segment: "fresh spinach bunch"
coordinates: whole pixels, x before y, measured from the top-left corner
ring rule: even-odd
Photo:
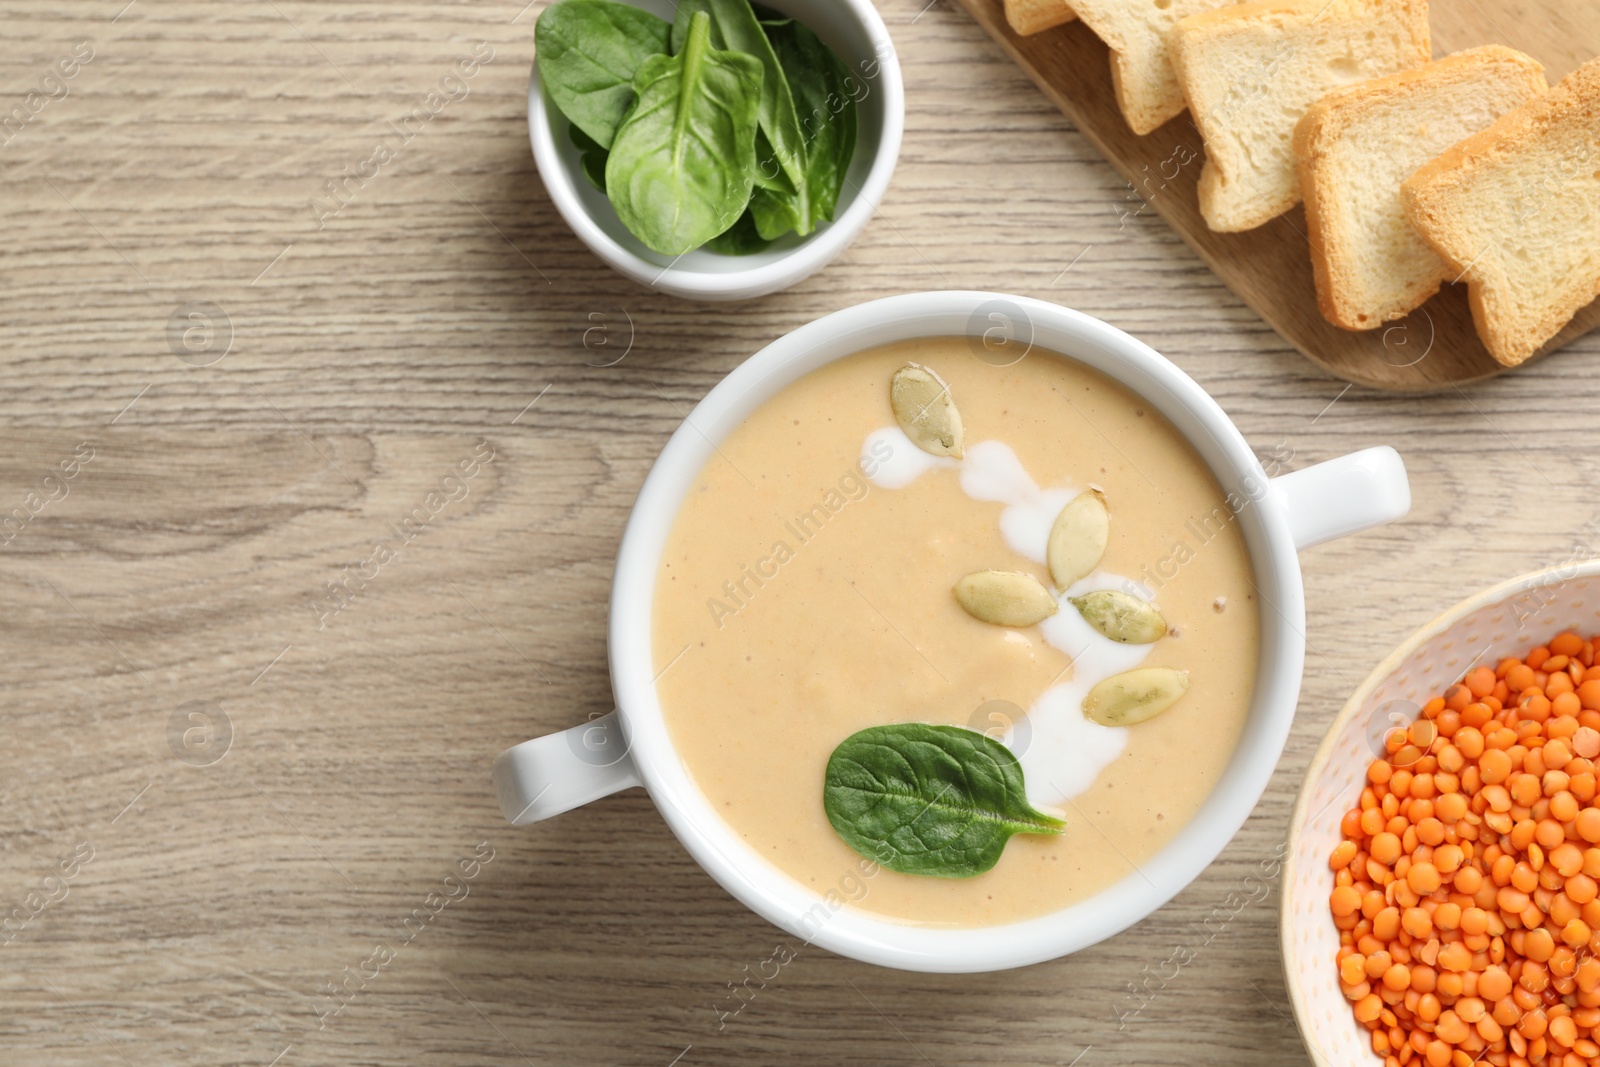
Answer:
[[[650,249],[672,256],[703,246],[728,255],[758,252],[790,231],[805,237],[833,216],[857,138],[856,105],[862,86],[815,34],[799,23],[752,7],[749,0],[681,0],[673,24],[616,0],[561,0],[541,14],[535,31],[539,68],[548,97],[572,125],[569,132],[585,176],[610,199],[624,225]]]

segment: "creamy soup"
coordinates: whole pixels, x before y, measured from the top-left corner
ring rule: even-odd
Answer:
[[[1217,783],[1243,728],[1257,668],[1258,608],[1239,524],[1208,468],[1172,425],[1130,391],[1087,367],[1036,349],[1011,366],[995,367],[975,356],[965,337],[889,344],[833,363],[784,388],[730,435],[699,475],[671,531],[655,589],[653,630],[658,692],[669,731],[689,774],[726,821],[772,864],[819,893],[861,883],[852,906],[906,922],[980,927],[1034,917],[1082,899],[1136,872],[1188,822]],[[964,725],[990,733],[1018,754],[1033,806],[1067,821],[1064,836],[1013,836],[993,870],[961,880],[877,870],[862,884],[863,859],[836,834],[822,808],[824,770],[833,748],[864,727],[904,722]],[[1038,626],[1010,629],[978,621],[951,594],[956,580],[980,570],[1029,571],[1048,582],[1043,545],[1055,514],[1085,487],[1103,490],[1111,518],[1109,542],[1098,570],[1068,590],[1125,589],[1158,606],[1171,631],[1152,645],[1119,645],[1093,632],[1070,604]],[[890,375],[912,361],[944,377],[965,425],[966,449],[960,461],[921,452],[898,427],[889,403]],[[1107,728],[1085,720],[1082,699],[1093,682],[1138,666],[1187,670],[1190,689],[1170,710],[1136,726]]]

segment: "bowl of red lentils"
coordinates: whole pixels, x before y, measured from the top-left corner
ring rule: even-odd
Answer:
[[[1367,677],[1337,716],[1309,768],[1290,822],[1280,926],[1287,981],[1299,1030],[1317,1067],[1474,1067],[1600,1066],[1600,593],[1600,559],[1526,575],[1473,596],[1414,633]]]

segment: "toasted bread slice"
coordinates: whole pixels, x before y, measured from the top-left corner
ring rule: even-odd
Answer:
[[[1127,123],[1137,134],[1147,134],[1182,112],[1186,105],[1174,71],[1168,42],[1171,27],[1181,18],[1234,3],[1237,0],[1163,0],[1138,0],[1074,0],[1074,8],[1085,24],[1111,48],[1112,79],[1116,98]]]
[[[1530,357],[1600,292],[1600,58],[1585,64],[1542,95],[1501,116],[1487,128],[1448,149],[1408,178],[1401,188],[1407,216],[1427,241],[1465,280],[1478,333],[1492,356],[1504,365],[1513,367]]]
[[[1400,183],[1446,148],[1483,129],[1501,115],[1547,91],[1542,65],[1526,55],[1499,45],[1462,51],[1425,66],[1331,92],[1313,105],[1296,126],[1294,144],[1305,203],[1318,303],[1326,319],[1348,330],[1372,329],[1413,311],[1456,274],[1410,224],[1401,201]]]
[[[1071,21],[1077,17],[1075,10],[1066,0],[1003,0],[1006,19],[1014,32],[1023,36],[1031,35]]]
[[[1431,56],[1426,0],[1268,0],[1221,8],[1182,19],[1172,28],[1175,65],[1191,114],[1204,139],[1208,156],[1199,181],[1200,206],[1209,228],[1220,232],[1254,229],[1294,206],[1301,198],[1292,144],[1295,124],[1311,105],[1330,90],[1425,64]]]

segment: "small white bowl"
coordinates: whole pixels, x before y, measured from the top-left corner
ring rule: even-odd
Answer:
[[[565,117],[545,102],[536,56],[529,83],[528,116],[532,150],[540,176],[559,212],[578,237],[608,265],[639,284],[685,298],[713,301],[748,299],[787,288],[826,266],[850,244],[878,209],[897,161],[904,125],[904,91],[895,50],[884,23],[869,0],[764,0],[769,6],[803,23],[831,48],[857,82],[858,139],[833,218],[804,238],[791,233],[755,255],[731,256],[698,249],[673,258],[648,249],[623,226],[606,197],[583,176]],[[670,0],[626,0],[634,5],[670,21],[676,5]]]
[[[1357,803],[1369,763],[1379,754],[1387,731],[1413,721],[1424,703],[1480,664],[1492,665],[1505,656],[1519,656],[1568,628],[1588,636],[1600,630],[1600,559],[1535,572],[1477,593],[1426,624],[1398,647],[1361,683],[1330,727],[1308,769],[1290,821],[1280,918],[1280,933],[1287,986],[1300,1032],[1316,1067],[1379,1067],[1383,1061],[1371,1050],[1369,1032],[1357,1023],[1338,985],[1334,960],[1340,944],[1327,904],[1335,881],[1326,861],[1340,838],[1341,815]]]

